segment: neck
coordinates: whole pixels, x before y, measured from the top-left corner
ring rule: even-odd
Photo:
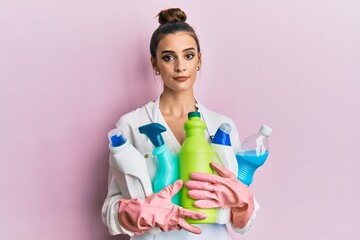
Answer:
[[[188,112],[195,111],[197,111],[196,105],[195,107],[196,101],[194,95],[192,91],[188,91],[190,92],[186,92],[176,93],[178,94],[163,92],[160,97],[160,110],[161,112],[164,116],[169,115],[178,117],[187,116]]]

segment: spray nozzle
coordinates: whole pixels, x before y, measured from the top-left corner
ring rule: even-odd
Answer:
[[[148,137],[155,147],[159,147],[163,145],[164,145],[164,141],[162,137],[161,133],[166,131],[166,128],[162,125],[158,123],[149,123],[151,124],[144,125],[140,127],[139,128],[140,133],[144,134]]]

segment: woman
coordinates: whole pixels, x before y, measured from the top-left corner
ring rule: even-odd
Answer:
[[[117,128],[121,129],[130,141],[147,159],[149,173],[152,180],[156,172],[156,168],[151,153],[154,147],[149,140],[138,131],[138,127],[153,122],[157,122],[165,126],[168,130],[162,134],[165,141],[172,152],[178,153],[185,138],[184,124],[187,120],[188,112],[199,111],[207,126],[206,135],[208,139],[213,135],[222,122],[229,122],[232,127],[231,140],[233,144],[234,151],[237,151],[240,145],[236,128],[232,120],[222,115],[209,110],[195,100],[193,88],[197,75],[201,67],[201,52],[198,38],[193,28],[186,23],[186,14],[178,8],[161,11],[158,16],[160,25],[153,34],[150,43],[151,63],[156,75],[160,76],[163,82],[163,91],[158,99],[121,117],[117,124]],[[188,224],[183,218],[202,219],[206,218],[205,214],[184,209],[171,203],[171,197],[179,191],[184,184],[180,179],[160,192],[144,199],[125,199],[114,181],[114,177],[110,170],[108,195],[103,205],[103,221],[108,227],[111,234],[128,234],[134,239],[230,239],[224,219],[216,224]],[[201,208],[226,208],[230,209],[226,217],[235,231],[244,233],[250,226],[258,207],[250,190],[234,176],[235,169],[227,169],[212,162],[211,166],[218,176],[200,173],[195,173],[191,175],[192,180],[185,182],[186,187],[190,190],[188,195],[196,200],[194,205]]]

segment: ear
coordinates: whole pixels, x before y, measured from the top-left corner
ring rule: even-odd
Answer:
[[[151,64],[152,66],[155,71],[159,71],[159,70],[156,59],[157,58],[151,57]]]
[[[201,69],[201,62],[202,64],[201,56],[201,52],[199,52],[198,55],[198,65]]]

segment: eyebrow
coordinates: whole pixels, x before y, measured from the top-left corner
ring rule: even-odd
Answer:
[[[176,53],[174,51],[170,50],[165,50],[161,52],[161,54],[172,53]],[[183,52],[189,51],[190,50],[194,50],[195,52],[195,48],[191,47],[190,48],[184,49]]]

